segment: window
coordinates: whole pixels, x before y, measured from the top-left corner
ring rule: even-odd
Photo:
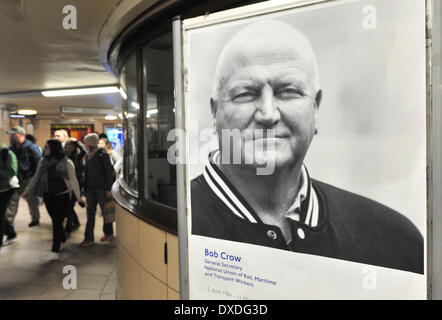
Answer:
[[[138,129],[137,122],[139,107],[137,95],[136,74],[136,56],[133,54],[121,71],[120,81],[123,92],[122,91],[123,103],[123,112],[122,114],[124,126],[124,137],[123,148],[124,152],[123,171],[123,175],[124,181],[131,191],[138,192],[138,165],[137,161],[138,145]]]
[[[167,140],[168,132],[175,128],[174,105],[173,58],[172,45],[172,33],[169,32],[147,43],[143,48],[143,90],[144,112],[143,123],[144,121],[144,166],[145,170],[144,181],[144,198],[158,202],[172,207],[176,207],[176,166],[169,163],[167,157],[168,148],[175,142]]]

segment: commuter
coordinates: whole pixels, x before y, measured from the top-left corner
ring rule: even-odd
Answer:
[[[98,147],[106,150],[110,157],[111,165],[113,166],[115,173],[115,177],[118,177],[120,172],[122,168],[123,159],[121,155],[116,151],[114,150],[111,142],[106,138],[103,138],[99,139]]]
[[[23,194],[23,198],[33,194],[36,196],[43,197],[45,205],[52,221],[53,233],[53,239],[52,250],[50,254],[44,258],[47,260],[55,260],[59,258],[59,254],[61,243],[66,241],[66,239],[62,224],[65,217],[72,193],[77,197],[79,203],[82,203],[78,182],[76,177],[74,164],[65,155],[60,141],[53,139],[49,139],[44,147],[44,157],[39,163],[36,173]]]
[[[18,180],[16,176],[17,172],[17,162],[15,154],[6,147],[6,145],[1,145],[0,148],[0,248],[5,244],[10,243],[17,235],[13,227],[6,217],[6,210],[9,202],[14,191],[14,188],[18,188]],[[3,240],[4,234],[8,238],[4,244]]]
[[[85,235],[84,241],[79,245],[82,247],[87,247],[94,244],[94,237],[95,217],[97,204],[99,204],[102,212],[104,212],[106,200],[112,197],[111,189],[113,182],[113,173],[114,171],[110,161],[110,157],[105,150],[97,147],[99,139],[97,134],[93,133],[87,135],[84,139],[84,143],[88,151],[86,158],[84,181],[84,189],[87,205],[87,222],[84,237]],[[111,241],[114,239],[113,232],[113,227],[112,223],[103,223],[103,229],[104,235],[101,239],[101,241]]]
[[[67,140],[69,139],[69,136],[66,130],[56,130],[54,133],[54,138],[58,140],[62,143],[62,147],[64,148]]]
[[[102,138],[108,139],[108,137],[106,133],[101,133],[98,135],[99,139],[104,139]]]
[[[10,150],[13,151],[16,156],[18,164],[18,176],[20,188],[14,192],[9,203],[6,215],[11,224],[13,224],[18,209],[19,197],[23,192],[29,183],[33,175],[35,174],[37,166],[41,158],[41,154],[37,146],[25,138],[25,131],[21,126],[16,126],[6,132],[10,134],[11,142]],[[32,219],[28,226],[33,227],[39,225],[40,214],[39,209],[39,201],[37,197],[31,195],[26,198],[30,213]]]
[[[75,171],[77,179],[80,189],[80,193],[83,194],[83,178],[84,170],[83,159],[86,154],[86,150],[82,146],[77,140],[73,138],[69,138],[66,142],[65,147],[65,151],[67,156],[73,163],[75,167]],[[77,215],[74,209],[77,198],[74,194],[72,194],[70,203],[68,209],[67,220],[65,230],[68,233],[72,232],[80,227],[80,223]]]

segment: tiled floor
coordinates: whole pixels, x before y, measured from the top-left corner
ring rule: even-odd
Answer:
[[[99,239],[102,235],[102,219],[99,215],[99,208],[97,212],[95,231],[96,246],[81,248],[77,245],[83,240],[83,235],[86,218],[86,211],[77,205],[76,210],[81,223],[81,228],[73,232],[66,243],[58,261],[44,262],[40,258],[50,252],[52,240],[52,229],[51,222],[44,205],[40,207],[41,218],[40,225],[32,228],[27,227],[30,219],[26,202],[20,199],[19,211],[14,224],[18,235],[17,239],[13,244],[0,248],[0,299],[49,299],[60,300],[64,299],[73,300],[77,299],[88,300],[114,300],[117,283],[115,264],[116,254],[116,242],[100,243]],[[73,273],[63,273],[63,268],[68,265],[75,266],[77,278],[77,289],[64,289],[63,280],[67,277],[65,282],[71,283],[70,278]]]

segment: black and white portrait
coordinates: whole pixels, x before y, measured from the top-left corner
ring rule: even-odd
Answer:
[[[419,47],[414,40],[420,39],[425,30],[408,30],[407,23],[418,21],[411,11],[403,10],[396,19],[392,18],[394,10],[384,1],[381,7],[376,7],[377,1],[355,1],[344,7],[329,6],[321,10],[302,10],[287,14],[264,15],[195,32],[189,39],[190,52],[188,84],[189,96],[188,121],[198,122],[198,132],[190,134],[189,141],[202,141],[200,134],[203,129],[212,130],[213,140],[199,157],[200,163],[190,167],[191,234],[355,262],[424,274],[425,187],[425,46]]]

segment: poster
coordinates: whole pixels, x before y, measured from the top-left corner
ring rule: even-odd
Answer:
[[[425,299],[427,292],[426,265],[426,105],[425,0],[343,0],[339,1],[273,1],[183,21],[184,104],[187,141],[186,166],[186,188],[188,227],[189,295],[190,299]]]

